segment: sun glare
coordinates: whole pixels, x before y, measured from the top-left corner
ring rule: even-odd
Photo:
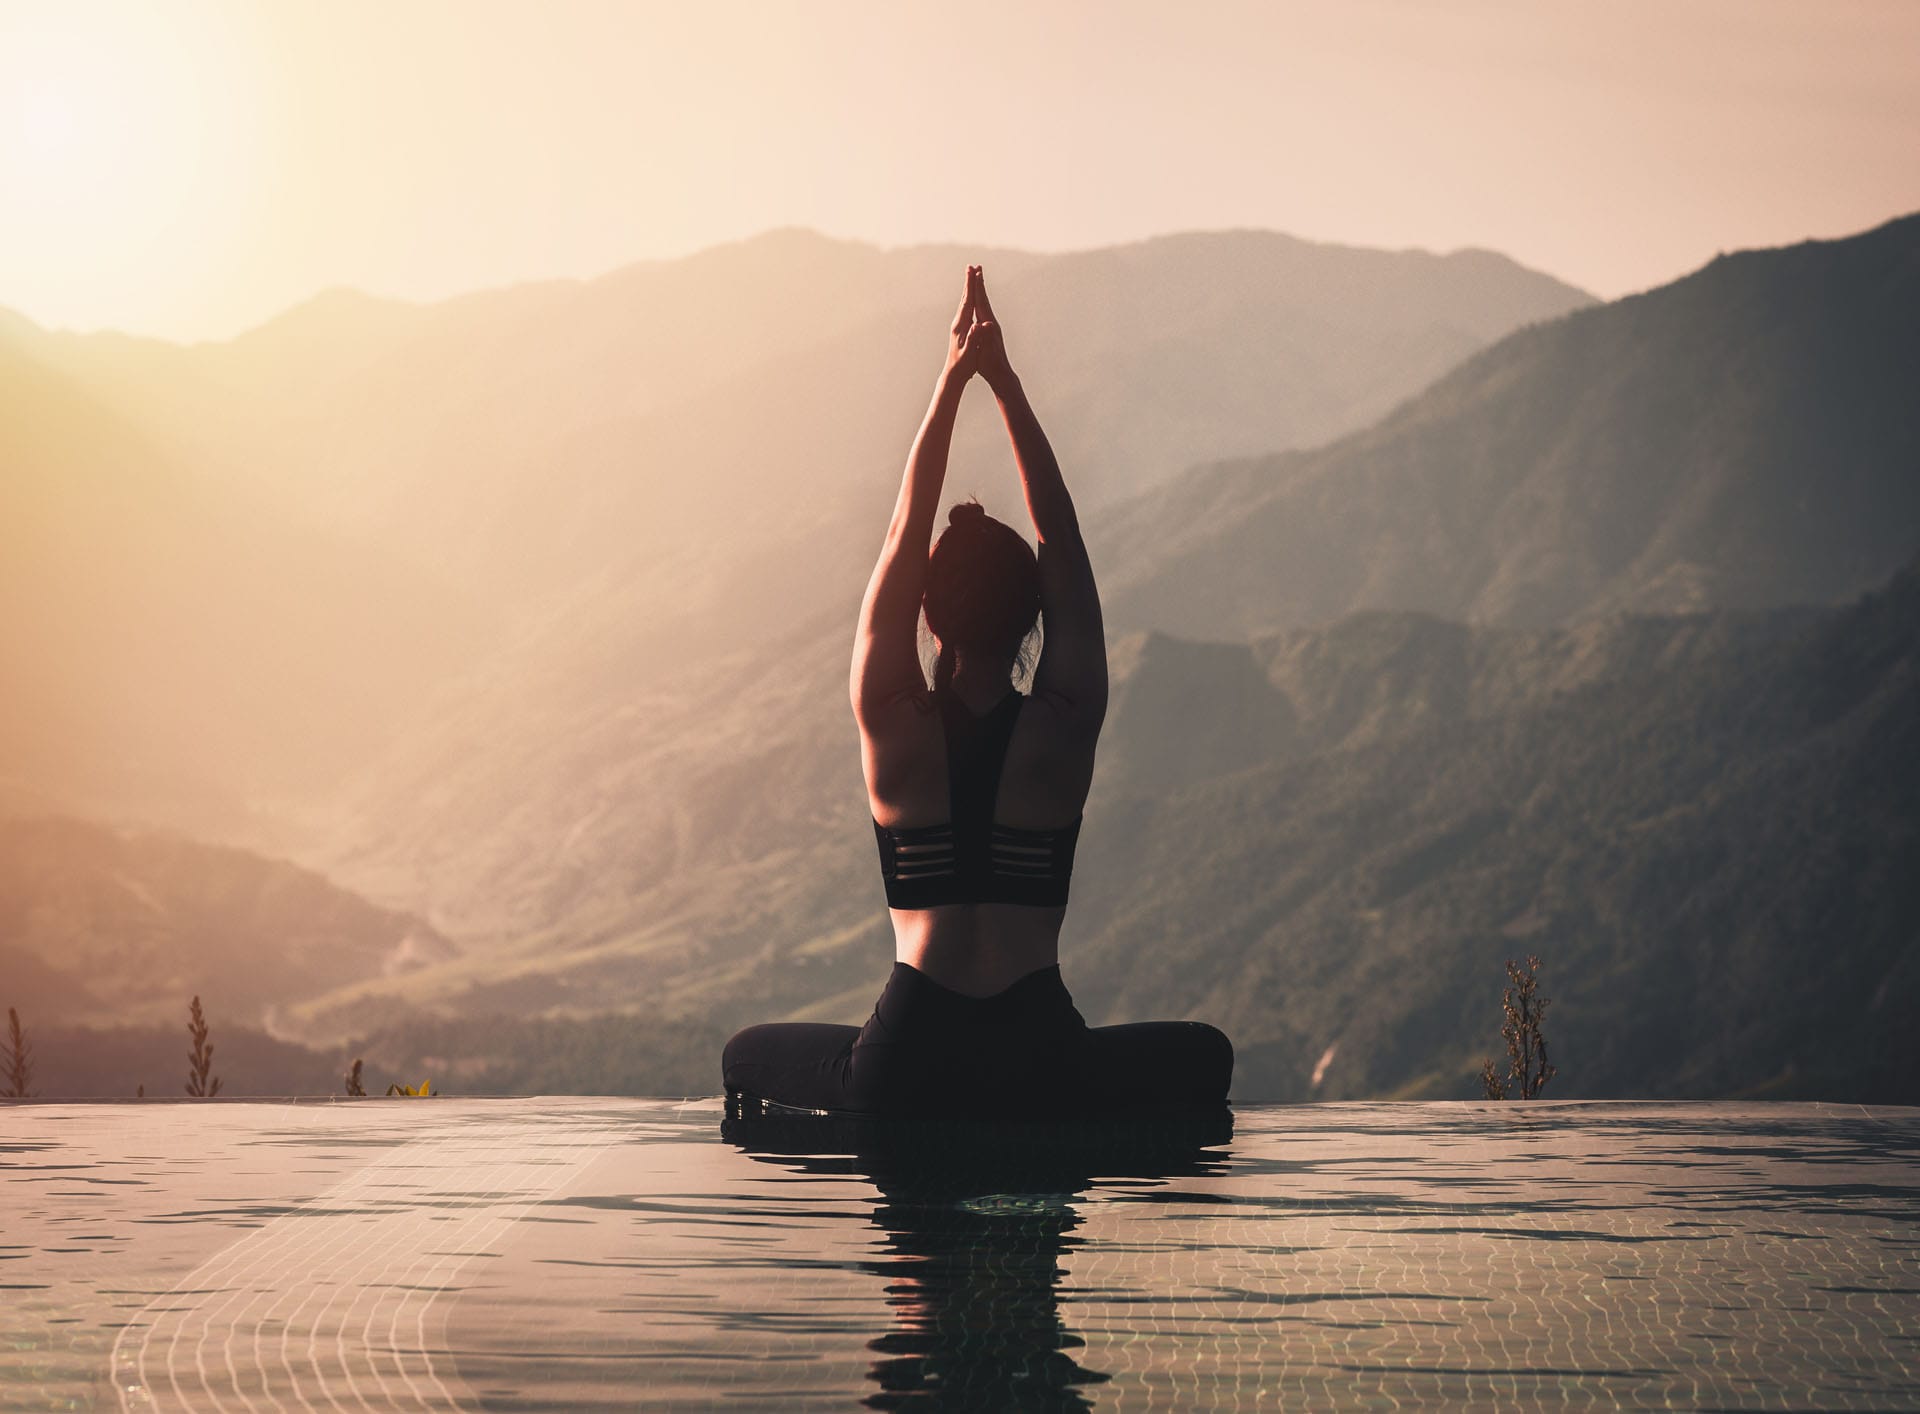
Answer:
[[[110,215],[124,201],[127,184],[164,149],[176,114],[157,110],[152,72],[142,73],[120,46],[85,42],[90,37],[69,31],[18,34],[5,62],[4,91],[12,96],[7,116],[8,192],[15,219],[30,226]]]
[[[220,238],[204,221],[242,197],[244,127],[220,75],[208,72],[209,49],[166,23],[167,10],[117,12],[109,19],[80,6],[28,21],[0,16],[0,214],[15,260],[39,268],[53,289],[11,292],[26,304],[61,304],[60,290],[153,284],[157,268],[186,273]]]
[[[30,221],[59,221],[64,211],[85,218],[107,215],[119,201],[114,189],[128,181],[130,160],[123,121],[114,111],[116,95],[88,92],[88,84],[61,77],[42,77],[27,84],[21,93],[17,114],[18,163],[14,174],[21,180],[8,184],[17,215]]]
[[[69,97],[54,84],[43,82],[23,93],[21,103],[21,133],[25,160],[46,164],[58,161],[73,144],[78,128],[75,109]]]

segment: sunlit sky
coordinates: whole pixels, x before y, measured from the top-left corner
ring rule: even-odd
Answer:
[[[1492,247],[1607,297],[1661,283],[1730,248],[1850,233],[1920,207],[1920,4],[1904,0],[1609,0],[1603,5],[1336,0],[1323,4],[1009,3],[484,3],[480,0],[171,0],[161,3],[0,0],[0,303],[51,327],[114,328],[184,339],[227,336],[331,285],[423,299],[540,276],[584,276],[793,224],[886,245],[950,240],[1042,250],[1085,248],[1179,230],[1255,227],[1368,246]]]

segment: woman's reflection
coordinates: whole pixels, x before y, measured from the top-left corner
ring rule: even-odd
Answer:
[[[860,1173],[880,1190],[872,1220],[885,1235],[885,1257],[860,1264],[883,1280],[895,1327],[868,1344],[879,1356],[868,1375],[880,1387],[862,1402],[876,1409],[1081,1410],[1093,1407],[1083,1388],[1110,1377],[1080,1365],[1071,1354],[1085,1343],[1065,1327],[1058,1305],[1063,1255],[1082,1242],[1074,1199],[1100,1179],[1154,1179],[1221,1172],[1233,1129],[1229,1111],[1220,1110],[1128,1121],[898,1121],[771,1111],[743,1113],[724,1122],[723,1137],[757,1159],[819,1176]]]

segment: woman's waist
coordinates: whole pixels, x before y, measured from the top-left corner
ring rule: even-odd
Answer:
[[[953,991],[979,999],[1001,993],[1030,974],[1058,963],[1058,939],[1066,911],[1064,906],[1035,906],[995,903],[943,905],[924,909],[890,909],[896,942],[895,958]]]

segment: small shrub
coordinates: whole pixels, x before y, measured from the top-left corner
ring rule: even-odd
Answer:
[[[1491,1100],[1503,1100],[1507,1098],[1505,1081],[1498,1073],[1491,1058],[1485,1058],[1483,1062],[1481,1076],[1484,1098]]]
[[[21,1025],[16,1009],[9,1007],[8,1012],[9,1023],[6,1062],[6,1088],[0,1091],[0,1098],[29,1098],[34,1069],[31,1043]]]
[[[1508,1072],[1504,1077],[1498,1074],[1490,1057],[1483,1062],[1481,1077],[1485,1098],[1495,1100],[1513,1098],[1513,1087],[1517,1085],[1520,1099],[1536,1099],[1545,1085],[1558,1071],[1549,1061],[1542,1021],[1550,999],[1537,996],[1539,958],[1529,955],[1524,968],[1510,958],[1505,965],[1508,983],[1501,996],[1504,1019],[1502,1031],[1508,1054]]]
[[[345,1094],[350,1097],[364,1097],[366,1093],[362,1080],[363,1058],[357,1058],[353,1061],[351,1069],[345,1079]]]
[[[189,1056],[190,1069],[186,1084],[186,1094],[196,1098],[212,1098],[219,1093],[221,1082],[219,1077],[210,1077],[213,1047],[208,1040],[209,1031],[199,996],[195,995],[191,1001],[189,1030],[193,1043],[193,1049]]]

